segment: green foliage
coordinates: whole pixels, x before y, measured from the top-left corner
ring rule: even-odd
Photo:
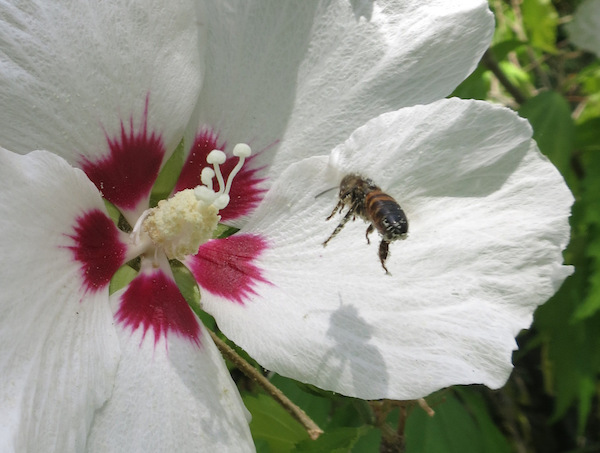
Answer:
[[[407,446],[406,453],[476,453],[480,452],[495,453],[509,453],[512,449],[491,417],[488,409],[481,396],[471,389],[463,389],[457,388],[456,393],[444,392],[440,404],[435,408],[436,412],[434,417],[428,416],[425,412],[416,408],[408,418],[406,429]]]
[[[202,310],[201,305],[201,297],[198,285],[194,277],[184,264],[176,260],[170,260],[170,266],[176,283],[184,298],[197,315],[199,315],[204,322],[209,322],[208,328],[209,327],[214,329],[214,320],[203,317],[206,315]]]
[[[486,99],[488,93],[490,88],[490,74],[482,67],[478,67],[452,94],[453,97],[459,97],[467,99],[475,99],[482,100]]]
[[[306,440],[299,443],[294,450],[294,452],[302,453],[315,452],[320,452],[343,453],[350,451],[354,448],[359,440],[373,429],[366,426],[356,428],[335,428],[328,431],[319,437],[316,441]]]
[[[575,136],[575,129],[569,104],[560,94],[554,91],[545,91],[536,96],[529,99],[522,105],[518,111],[521,116],[528,119],[532,126],[534,131],[533,137],[536,141],[540,149],[553,163],[559,170],[568,182],[574,183],[571,167],[571,157],[574,146]]]
[[[280,405],[267,395],[260,394],[257,396],[246,395],[243,399],[245,405],[252,415],[252,420],[250,424],[250,428],[259,453],[291,452],[295,448],[295,444],[303,440],[308,439],[308,435],[301,425],[287,412]]]
[[[112,278],[109,285],[109,294],[113,294],[120,289],[123,288],[133,280],[138,272],[129,265],[127,264],[120,267]]]
[[[558,20],[558,15],[555,8],[550,0],[524,0],[521,6],[522,11],[523,23],[529,37],[529,44],[543,51],[551,53],[556,53],[556,39]]]
[[[184,152],[185,146],[183,138],[173,153],[162,168],[152,189],[150,200],[150,206],[153,207],[157,205],[160,200],[168,198],[176,183],[184,163]]]

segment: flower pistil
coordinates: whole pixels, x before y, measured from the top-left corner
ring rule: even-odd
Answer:
[[[162,249],[168,257],[182,260],[185,256],[197,253],[199,246],[211,239],[221,217],[218,213],[228,205],[230,200],[229,193],[232,185],[233,179],[242,167],[246,158],[250,156],[251,150],[247,144],[237,144],[233,150],[233,154],[238,158],[238,162],[225,183],[219,166],[225,162],[226,156],[222,150],[212,150],[207,157],[207,161],[214,168],[206,167],[201,172],[201,184],[192,189],[188,189],[177,192],[174,196],[166,200],[161,200],[156,207],[146,210],[137,221],[132,233],[134,242],[138,241],[142,231],[148,235],[152,245]],[[213,179],[215,175],[219,186],[216,192],[213,188]]]

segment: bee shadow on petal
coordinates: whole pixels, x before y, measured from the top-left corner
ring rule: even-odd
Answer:
[[[370,342],[376,328],[365,321],[354,306],[341,303],[339,308],[331,312],[329,327],[326,334],[335,344],[325,353],[319,366],[319,374],[321,378],[326,377],[327,382],[344,382],[344,376],[350,372],[353,385],[349,387],[346,383],[347,391],[339,390],[343,393],[364,395],[367,388],[374,395],[366,398],[380,398],[386,393],[389,378],[384,359],[377,347]]]

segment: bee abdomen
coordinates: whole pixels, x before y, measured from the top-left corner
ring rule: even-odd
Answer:
[[[405,213],[394,199],[380,190],[369,192],[365,199],[365,211],[373,224],[385,239],[392,240],[402,237],[408,232],[408,222]]]

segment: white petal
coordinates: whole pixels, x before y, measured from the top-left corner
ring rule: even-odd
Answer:
[[[494,388],[503,385],[511,370],[511,352],[517,347],[513,336],[530,325],[535,307],[548,299],[573,269],[562,265],[561,252],[569,238],[568,212],[573,199],[560,174],[536,149],[528,124],[506,109],[479,102],[452,99],[384,114],[361,128],[334,152],[335,170],[322,157],[311,158],[289,168],[278,179],[243,232],[263,234],[270,245],[255,261],[267,283],[258,282],[243,305],[202,293],[204,306],[216,318],[221,330],[269,370],[345,394],[370,399],[380,398],[413,399],[453,384],[483,383]],[[377,235],[368,247],[365,238],[366,224],[359,219],[348,224],[324,249],[322,245],[341,218],[325,221],[337,201],[334,191],[316,198],[316,194],[339,183],[342,173],[358,172],[373,179],[402,205],[410,222],[409,238],[392,243],[387,266],[393,276],[385,275],[377,256]]]
[[[120,353],[118,340],[113,327],[107,287],[96,291],[86,290],[79,266],[69,249],[74,219],[84,210],[106,209],[96,189],[80,170],[73,169],[64,160],[48,152],[36,152],[22,156],[0,149],[0,248],[2,255],[0,266],[0,366],[1,374],[0,405],[0,451],[42,451],[53,452],[82,451],[95,410],[102,406],[110,395]]]
[[[143,126],[140,121],[148,98],[148,129],[161,135],[168,150],[172,150],[179,140],[196,102],[201,80],[201,67],[197,20],[192,1],[167,2],[159,0],[127,2],[96,2],[31,0],[23,2],[2,2],[0,9],[0,97],[3,107],[0,111],[0,140],[4,146],[21,153],[36,149],[46,149],[62,156],[72,163],[80,163],[82,157],[97,158],[108,152],[107,138],[112,139],[120,135],[122,121],[128,129],[131,120],[136,130]]]
[[[277,157],[269,174],[278,175],[290,162],[313,155],[323,155],[349,136],[352,131],[380,113],[405,106],[429,102],[447,96],[473,69],[492,38],[493,19],[484,0],[453,2],[444,1],[426,2],[415,1],[353,2],[282,1],[258,2],[213,0],[208,3],[208,41],[206,78],[199,105],[201,122],[213,127],[230,146],[240,142],[249,143],[255,152],[279,145]],[[261,158],[265,161],[273,159],[268,151]]]
[[[587,0],[580,4],[573,16],[573,21],[566,26],[571,40],[574,44],[583,49],[593,52],[600,58],[600,0]]]
[[[119,324],[118,329],[124,357],[119,367],[113,397],[96,416],[88,444],[88,451],[103,453],[109,451],[144,452],[154,451],[175,452],[236,452],[255,451],[248,425],[249,417],[222,358],[205,328],[201,328],[199,345],[186,337],[171,334],[156,341],[153,333],[140,327],[132,333],[130,329]],[[112,296],[116,312],[121,292]]]

